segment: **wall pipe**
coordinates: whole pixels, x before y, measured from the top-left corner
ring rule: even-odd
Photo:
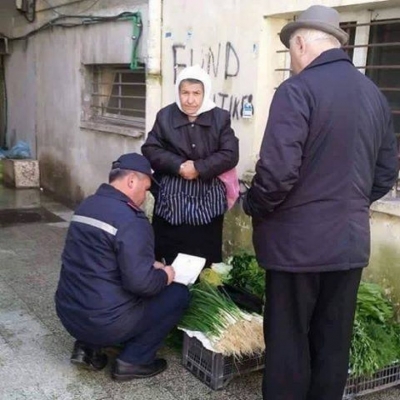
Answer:
[[[148,26],[148,33],[146,67],[146,132],[149,132],[154,123],[156,114],[162,106],[162,71],[161,67],[162,63],[162,22],[163,0],[149,0],[149,6],[148,13],[149,17]]]

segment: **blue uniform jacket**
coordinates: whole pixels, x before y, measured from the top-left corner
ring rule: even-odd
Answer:
[[[122,337],[135,321],[139,321],[143,316],[142,298],[158,294],[167,284],[167,276],[164,270],[154,269],[154,240],[152,228],[145,214],[122,193],[110,185],[102,184],[96,193],[83,201],[74,214],[69,228],[63,253],[60,277],[55,299],[57,312],[66,329],[77,339],[86,340],[90,334],[94,335],[91,343],[104,342],[105,338],[116,335]]]
[[[392,123],[391,113],[386,100],[375,84],[356,69],[342,49],[332,49],[323,53],[301,72],[282,83],[274,95],[253,183],[244,204],[246,212],[253,217],[253,239],[258,261],[263,268],[291,272],[316,272],[342,270],[364,267],[368,264],[370,251],[369,207],[371,203],[385,195],[395,183],[398,173],[397,146]]]

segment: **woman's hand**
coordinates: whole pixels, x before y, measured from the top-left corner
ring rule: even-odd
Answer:
[[[199,175],[198,171],[196,169],[192,160],[187,160],[187,161],[182,164],[181,164],[180,168],[179,175],[185,179],[190,180],[197,179]]]

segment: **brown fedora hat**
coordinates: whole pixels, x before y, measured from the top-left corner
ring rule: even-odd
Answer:
[[[349,37],[347,33],[339,27],[339,14],[335,9],[320,5],[314,5],[302,12],[295,21],[291,22],[284,26],[280,33],[281,42],[289,49],[289,41],[291,36],[296,30],[301,28],[318,30],[330,34],[339,40],[339,42],[343,45],[347,43]]]

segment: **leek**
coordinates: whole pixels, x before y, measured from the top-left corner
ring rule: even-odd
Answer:
[[[191,301],[188,309],[180,323],[180,328],[202,332],[210,341],[216,351],[227,356],[233,355],[238,356],[248,355],[256,353],[260,353],[265,349],[263,334],[263,320],[260,315],[248,313],[240,309],[227,295],[222,293],[215,287],[205,282],[202,282],[191,287]]]

